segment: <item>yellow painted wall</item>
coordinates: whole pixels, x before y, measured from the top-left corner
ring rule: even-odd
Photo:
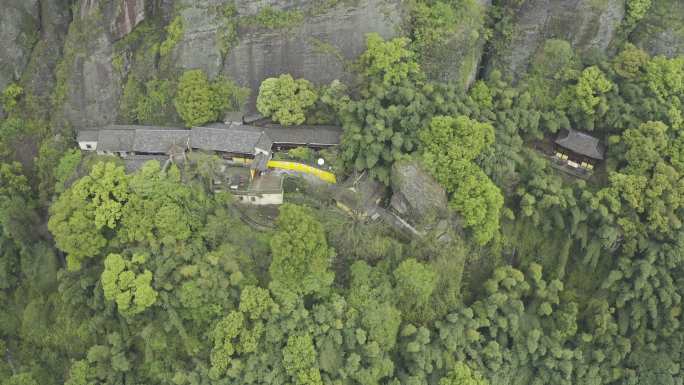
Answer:
[[[271,160],[267,163],[269,168],[275,168],[305,173],[316,176],[316,177],[329,183],[336,184],[336,177],[333,173],[316,168],[305,164],[295,162],[283,161]]]

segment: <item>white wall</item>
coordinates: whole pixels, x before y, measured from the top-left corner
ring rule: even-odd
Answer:
[[[83,141],[78,143],[81,150],[86,151],[95,151],[97,148],[97,141]]]
[[[283,193],[278,193],[276,194],[270,194],[248,195],[243,195],[237,196],[238,200],[243,203],[257,205],[279,205],[283,204]]]

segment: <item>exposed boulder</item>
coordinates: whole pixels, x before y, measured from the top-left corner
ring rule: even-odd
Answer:
[[[515,78],[525,72],[531,58],[547,39],[562,39],[570,42],[575,49],[581,52],[587,52],[593,50],[606,51],[615,37],[619,27],[625,16],[625,0],[527,0],[518,11],[513,22],[513,31],[510,40],[501,51],[495,53],[489,66],[499,69]]]
[[[419,165],[418,161],[413,160],[405,161],[395,162],[392,168],[392,187],[393,195],[390,201],[392,208],[404,216],[413,220],[417,223],[443,215],[447,213],[447,196],[445,191],[432,176]]]
[[[684,54],[684,2],[677,0],[661,0],[654,1],[649,12],[646,16],[639,24],[633,33],[630,38],[636,45],[653,55],[664,55],[671,57]]]

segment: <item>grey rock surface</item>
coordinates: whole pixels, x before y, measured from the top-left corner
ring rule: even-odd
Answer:
[[[112,61],[114,39],[108,26],[112,25],[108,21],[114,19],[119,5],[123,4],[124,0],[119,3],[108,3],[101,8],[96,0],[82,0],[79,7],[80,11],[76,17],[79,24],[67,35],[67,44],[76,47],[67,80],[67,93],[62,112],[65,120],[75,127],[100,126],[113,122],[116,117],[121,93],[121,75],[114,69]]]
[[[418,223],[424,220],[447,214],[447,199],[446,192],[428,172],[421,167],[417,161],[413,160],[411,161],[402,161],[394,163],[392,170],[392,186],[393,196],[391,202],[397,202],[407,206],[406,213],[406,217],[416,221]]]
[[[115,10],[114,17],[111,18],[111,32],[113,39],[117,40],[127,35],[140,23],[145,20],[145,0],[118,0]]]
[[[677,0],[661,0],[654,1],[652,7],[647,15],[639,24],[631,37],[632,41],[638,46],[653,55],[664,55],[670,57],[684,54],[684,2]]]
[[[19,80],[30,58],[31,51],[39,36],[40,22],[40,13],[38,0],[7,0],[2,3],[0,14],[0,91],[13,82]]]
[[[285,73],[291,73],[295,78],[304,77],[317,84],[324,84],[336,79],[344,80],[349,77],[345,67],[345,60],[354,59],[365,50],[365,35],[375,31],[387,39],[396,35],[401,21],[399,0],[360,0],[353,7],[343,2],[335,7],[305,20],[303,24],[289,29],[270,30],[256,27],[243,27],[239,32],[239,43],[230,52],[225,61],[223,72],[244,86],[248,86],[253,90],[251,105],[252,109],[259,85],[263,79]],[[263,0],[258,3],[285,4],[294,5],[303,1],[269,1]],[[256,6],[241,2],[239,9],[254,13]]]
[[[491,5],[491,0],[478,0],[476,3],[479,8],[475,13],[479,13],[478,17],[468,18],[471,22],[459,25],[457,33],[444,46],[429,55],[423,64],[423,68],[431,79],[444,82],[455,81],[467,88],[475,81],[483,55],[485,44],[485,33],[486,13]]]
[[[547,39],[561,39],[569,41],[576,50],[583,52],[594,50],[606,51],[613,40],[620,25],[625,16],[625,0],[527,0],[518,12],[515,18],[511,43],[506,48],[506,52],[497,52],[492,64],[515,78],[525,71],[531,58]]]
[[[174,58],[177,66],[184,69],[203,69],[212,79],[220,72],[223,61],[217,38],[218,30],[223,27],[216,8],[226,4],[226,0],[180,0],[176,6],[182,19],[184,27],[184,33],[181,40],[174,49]]]
[[[55,70],[62,57],[64,42],[71,19],[69,0],[45,0],[40,3],[41,10],[40,27],[40,39],[31,52],[31,56],[21,79],[25,95],[30,95],[38,103],[33,103],[39,110],[35,112],[45,116],[49,115],[50,98],[55,84]]]

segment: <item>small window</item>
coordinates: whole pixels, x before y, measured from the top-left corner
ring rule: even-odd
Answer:
[[[254,202],[256,201],[256,197],[251,197],[251,201]]]
[[[85,145],[86,149],[90,149],[88,150],[92,149],[92,145],[91,144],[87,144]]]

